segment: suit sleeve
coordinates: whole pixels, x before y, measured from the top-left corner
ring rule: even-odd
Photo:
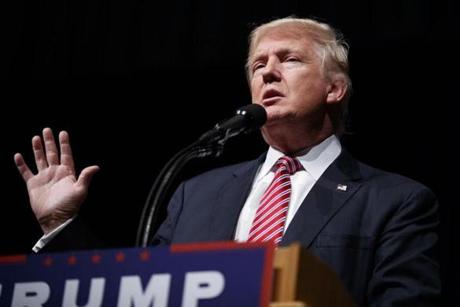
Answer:
[[[370,306],[437,306],[440,293],[440,288],[439,266],[437,260],[438,223],[437,202],[435,196],[425,187],[417,189],[408,195],[401,198],[403,199],[384,225],[382,234],[378,240],[374,261],[374,269],[368,290],[368,301]],[[404,186],[400,186],[399,190],[403,195]]]
[[[104,243],[97,237],[84,220],[79,214],[75,219],[71,222],[40,250],[40,252],[50,252],[72,250],[81,250],[88,249],[101,248],[106,247]]]
[[[174,235],[175,228],[183,207],[184,195],[184,189],[185,183],[182,183],[176,190],[171,198],[170,202],[168,204],[167,212],[167,216],[164,222],[160,226],[153,238],[152,243],[155,246],[160,246],[172,244]]]

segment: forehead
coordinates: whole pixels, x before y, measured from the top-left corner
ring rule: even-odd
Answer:
[[[310,34],[297,26],[290,26],[284,25],[284,26],[275,27],[264,29],[256,36],[253,42],[252,55],[253,56],[273,50],[273,51],[282,50],[293,50],[309,54],[314,52],[313,48],[316,48],[316,45]]]

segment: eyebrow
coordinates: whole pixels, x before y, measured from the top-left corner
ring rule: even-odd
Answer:
[[[266,51],[262,51],[264,52],[255,53],[252,55],[249,62],[252,63],[253,63],[258,60],[268,57],[268,55]],[[284,49],[274,51],[276,52],[274,53],[276,54],[280,54],[278,53],[284,54],[288,52],[286,48],[282,48]]]
[[[291,53],[298,55],[300,55],[303,57],[307,56],[306,57],[310,58],[310,55],[308,51],[300,48],[291,49],[293,48],[290,48],[282,47],[276,50],[275,49],[275,54],[279,56],[284,56]],[[249,60],[249,64],[253,64],[256,61],[262,58],[267,57],[267,53],[265,52],[261,52],[257,53],[254,53]]]

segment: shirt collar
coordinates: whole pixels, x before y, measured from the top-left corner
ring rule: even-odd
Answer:
[[[302,165],[305,171],[307,171],[316,181],[335,159],[340,155],[342,148],[339,140],[335,135],[331,135],[320,143],[308,149],[306,153],[296,157]],[[271,171],[273,166],[279,158],[286,155],[270,146],[265,160],[257,176],[256,182],[257,181],[263,178]]]

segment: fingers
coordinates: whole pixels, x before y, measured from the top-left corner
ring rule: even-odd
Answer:
[[[43,142],[41,136],[34,136],[32,139],[32,144],[36,165],[39,172],[46,169],[49,166],[62,164],[68,167],[74,175],[75,173],[75,166],[68,133],[65,131],[61,131],[59,135],[59,143],[60,155],[59,153],[56,142],[51,129],[46,127],[43,131]],[[29,169],[23,158],[19,153],[15,157],[16,164],[20,172],[27,177],[31,174]],[[92,176],[91,172],[90,176]]]
[[[46,128],[44,129],[43,130],[43,136],[45,147],[46,155],[46,159],[48,163],[48,165],[58,165],[59,163],[59,159],[58,152],[55,140],[51,129],[50,128]]]
[[[31,178],[33,177],[33,174],[28,166],[25,162],[22,155],[20,153],[16,153],[14,156],[14,160],[18,170],[20,173],[25,182],[26,182]]]
[[[97,165],[93,166],[87,167],[86,168],[82,170],[76,184],[81,186],[85,188],[89,188],[88,187],[94,174],[99,171],[99,166],[95,166]]]
[[[59,135],[60,149],[61,154],[60,158],[61,164],[65,165],[71,169],[72,173],[75,173],[75,170],[73,157],[68,134],[66,131],[61,131]]]
[[[32,146],[34,154],[36,166],[37,166],[37,170],[40,171],[48,167],[48,163],[46,161],[45,154],[43,150],[43,147],[41,139],[39,136],[34,136],[32,139]]]

